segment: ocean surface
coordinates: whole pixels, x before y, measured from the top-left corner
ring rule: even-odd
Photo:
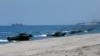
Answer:
[[[7,37],[10,36],[15,36],[19,34],[20,33],[26,33],[31,34],[34,36],[30,39],[33,40],[38,40],[48,38],[54,38],[52,37],[48,37],[45,35],[59,31],[68,31],[82,29],[82,30],[91,29],[95,29],[95,30],[88,32],[80,33],[83,34],[87,34],[100,33],[100,25],[35,25],[33,26],[0,26],[0,44],[4,43],[8,43]],[[66,36],[72,36],[67,34],[66,34]]]

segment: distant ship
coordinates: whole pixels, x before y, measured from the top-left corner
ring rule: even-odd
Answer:
[[[25,26],[21,23],[15,23],[13,24],[11,25],[13,26]]]
[[[89,22],[85,23],[79,23],[75,25],[100,25],[100,22]]]

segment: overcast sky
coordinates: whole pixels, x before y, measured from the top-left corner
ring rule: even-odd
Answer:
[[[0,0],[0,25],[9,25],[13,23],[22,23],[28,25],[62,25],[75,24],[81,22],[87,22],[95,20],[99,21],[100,19],[100,0]]]

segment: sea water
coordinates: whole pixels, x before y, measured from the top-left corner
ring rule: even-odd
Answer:
[[[47,37],[46,34],[47,34],[59,31],[68,31],[82,29],[82,30],[85,29],[92,29],[92,28],[96,30],[94,31],[83,33],[80,34],[89,34],[96,33],[100,33],[100,25],[32,25],[30,26],[0,26],[0,43],[7,43],[8,42],[7,37],[10,36],[15,36],[19,34],[20,33],[26,33],[31,34],[34,36],[30,39],[32,40],[36,40],[41,39],[50,38],[52,37]],[[66,35],[67,37],[67,34]]]

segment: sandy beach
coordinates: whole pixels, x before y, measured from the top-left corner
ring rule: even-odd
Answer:
[[[63,37],[51,38],[40,40],[29,41],[25,41],[14,43],[0,45],[0,56],[100,56],[100,34],[86,34],[84,35],[79,35],[69,36]]]

